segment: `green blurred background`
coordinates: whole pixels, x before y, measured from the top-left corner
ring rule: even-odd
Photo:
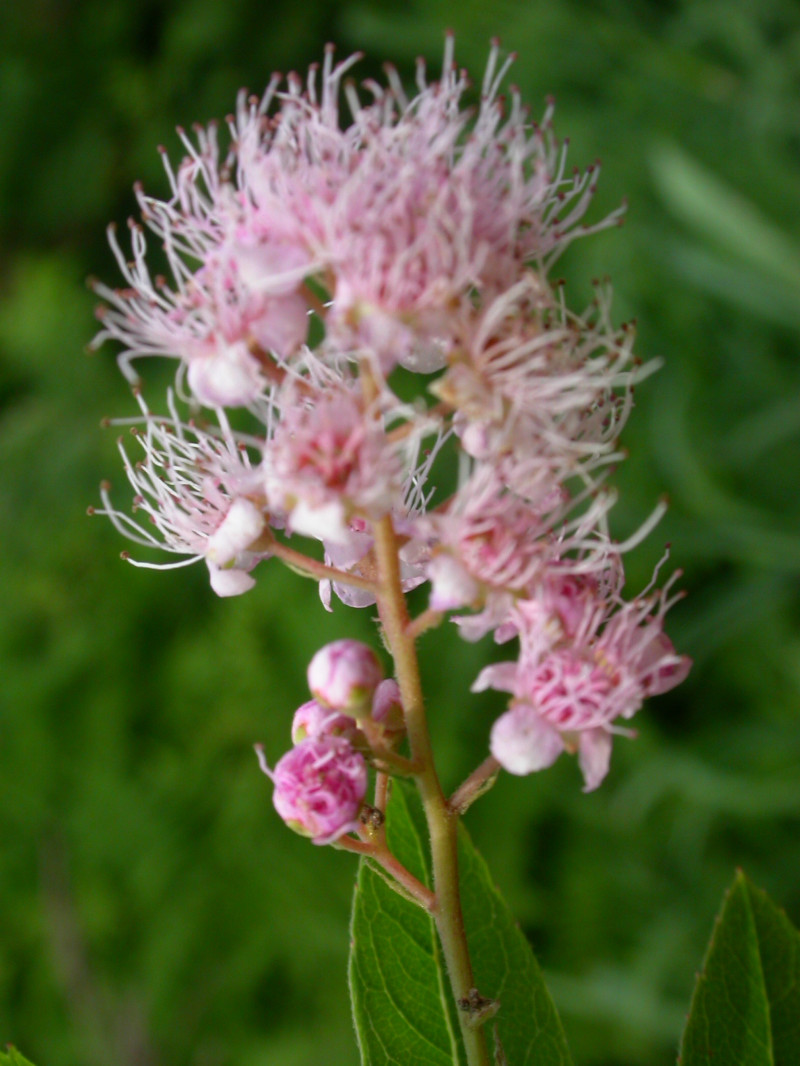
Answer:
[[[44,1066],[356,1066],[345,980],[352,856],[310,846],[279,824],[251,748],[260,739],[273,760],[287,747],[290,711],[305,698],[303,668],[318,643],[347,633],[374,639],[367,613],[321,610],[313,584],[266,565],[254,592],[223,602],[210,592],[202,567],[165,574],[137,571],[119,561],[120,539],[106,522],[85,515],[103,476],[122,483],[113,437],[98,428],[101,416],[130,414],[131,400],[109,350],[89,359],[82,352],[94,329],[87,274],[118,280],[103,227],[134,212],[133,180],[166,196],[157,144],[180,153],[173,127],[227,114],[241,85],[260,91],[272,70],[305,69],[327,40],[366,52],[365,75],[390,58],[409,76],[418,53],[436,70],[446,26],[457,31],[457,58],[479,78],[492,35],[520,54],[512,74],[537,117],[549,92],[557,97],[556,127],[581,167],[601,155],[604,167],[593,219],[629,197],[627,225],[572,247],[560,266],[575,308],[588,304],[592,276],[613,276],[617,320],[637,316],[642,356],[664,355],[665,369],[642,386],[624,439],[632,456],[618,473],[617,533],[627,535],[666,491],[673,506],[655,536],[629,558],[630,589],[642,587],[667,540],[690,596],[672,612],[670,634],[696,661],[688,683],[644,709],[637,742],[617,742],[610,777],[599,792],[584,797],[576,765],[565,759],[548,773],[521,780],[505,777],[467,820],[546,969],[579,1066],[665,1066],[671,1061],[721,892],[738,864],[800,921],[800,596],[800,7],[791,0],[464,0],[459,1],[298,0],[5,0],[0,9],[0,1036]],[[482,756],[498,702],[467,691],[490,648],[463,645],[448,631],[422,643],[432,713],[447,783],[454,786]]]

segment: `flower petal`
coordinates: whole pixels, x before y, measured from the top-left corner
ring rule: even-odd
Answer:
[[[497,719],[492,729],[490,746],[492,754],[508,773],[521,776],[543,769],[552,765],[564,749],[564,744],[560,734],[539,716],[533,707],[525,704],[518,704]]]

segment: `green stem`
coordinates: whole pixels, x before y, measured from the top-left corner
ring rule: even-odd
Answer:
[[[423,767],[416,776],[430,835],[435,906],[433,913],[455,1001],[468,1000],[474,987],[474,978],[467,944],[460,899],[457,848],[458,815],[448,806],[435,768],[425,712],[415,643],[402,587],[397,542],[391,517],[387,516],[374,526],[375,548],[379,574],[378,609],[388,644],[394,659],[397,680],[400,687],[412,760]],[[469,1027],[467,1014],[460,1009],[458,1015],[469,1066],[490,1066],[490,1057],[484,1029]]]

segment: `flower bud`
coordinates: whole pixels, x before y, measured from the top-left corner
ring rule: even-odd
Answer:
[[[296,745],[308,738],[319,739],[330,736],[342,736],[349,738],[356,728],[356,723],[352,717],[342,714],[323,705],[315,700],[310,700],[299,707],[295,712],[292,724],[292,741]]]
[[[308,737],[285,754],[271,771],[267,765],[260,749],[256,748],[261,767],[274,783],[273,803],[279,815],[292,830],[311,839],[314,844],[328,844],[359,827],[358,816],[367,790],[368,772],[365,760],[344,738],[328,736],[319,738]]]
[[[384,733],[391,737],[405,731],[404,715],[399,686],[395,679],[387,679],[380,682],[375,691],[372,703],[372,719],[380,726]]]
[[[366,644],[350,639],[342,639],[326,645],[315,654],[308,668],[308,682],[311,693],[320,703],[334,710],[345,712],[357,718],[369,715],[373,695],[382,678],[382,670],[376,655]]]

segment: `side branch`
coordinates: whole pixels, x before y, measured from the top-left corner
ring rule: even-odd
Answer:
[[[329,580],[377,594],[377,587],[374,581],[356,574],[343,571],[313,559],[281,542],[271,538],[266,548],[273,555],[280,559],[291,569],[303,576],[318,580]]]
[[[386,845],[369,841],[357,840],[349,836],[342,836],[336,842],[336,846],[344,850],[348,850],[376,863],[392,877],[404,894],[411,898],[430,913],[436,912],[436,898],[433,892],[423,884],[391,853]]]
[[[501,767],[499,763],[493,756],[488,756],[465,780],[456,790],[448,801],[448,806],[456,815],[462,815],[472,803],[491,788],[494,784]]]
[[[442,612],[428,608],[411,621],[406,628],[406,633],[409,639],[415,640],[425,632],[440,625],[443,618]]]

